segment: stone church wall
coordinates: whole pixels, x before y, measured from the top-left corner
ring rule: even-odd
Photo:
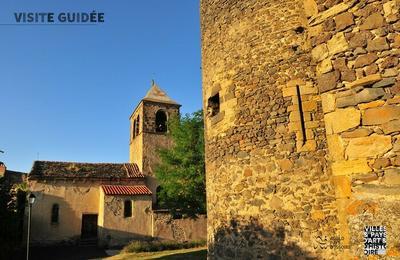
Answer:
[[[400,256],[400,168],[400,134],[400,79],[399,75],[400,39],[400,15],[399,11],[400,1],[307,1],[306,8],[310,11],[308,20],[313,60],[316,66],[318,88],[321,94],[329,153],[329,159],[332,167],[333,181],[336,187],[339,215],[344,245],[350,248],[349,256],[363,256],[363,227],[369,225],[380,225],[386,227],[388,243],[387,256]]]
[[[313,256],[326,258],[362,256],[364,225],[387,225],[390,242],[388,254],[397,254],[398,228],[399,169],[398,160],[399,119],[398,46],[398,2],[394,1],[260,1],[256,0],[242,1],[201,0],[203,92],[205,121],[209,258],[250,258],[272,256],[288,257]],[[219,94],[219,113],[210,114],[209,100]]]
[[[205,215],[199,215],[197,219],[186,218],[174,219],[168,212],[164,212],[154,211],[154,231],[153,237],[154,237],[160,240],[170,240],[179,242],[194,241],[205,240],[207,236],[206,231],[206,225],[207,219]]]
[[[147,185],[153,193],[153,203],[157,202],[156,201],[156,189],[158,185],[157,181],[155,177],[154,172],[156,166],[159,162],[158,149],[170,147],[172,143],[169,137],[167,137],[166,133],[156,133],[155,128],[155,116],[157,111],[161,109],[167,113],[168,118],[179,113],[179,106],[175,105],[171,105],[163,103],[153,102],[144,101],[143,108],[143,120],[142,145],[141,149],[142,155],[142,171],[146,176]]]

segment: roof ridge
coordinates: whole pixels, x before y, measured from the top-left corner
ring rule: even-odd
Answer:
[[[155,83],[153,79],[150,89],[147,92],[145,96],[142,100],[145,100],[164,103],[177,104],[178,106],[178,103],[174,100],[168,96],[168,94]]]
[[[110,164],[119,165],[130,164],[134,164],[136,163],[124,162],[117,162],[119,163],[113,162],[86,162],[68,161],[60,161],[42,160],[35,160],[34,163],[36,162],[53,163],[71,163],[88,164]]]

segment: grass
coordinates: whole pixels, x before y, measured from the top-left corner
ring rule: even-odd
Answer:
[[[190,259],[199,260],[207,259],[207,251],[206,247],[197,247],[199,248],[182,249],[176,250],[172,250],[152,252],[128,253],[124,252],[118,255],[106,259],[108,260],[125,260],[136,259],[140,260],[151,259],[176,260]]]
[[[151,252],[171,250],[184,249],[199,247],[207,245],[205,240],[201,240],[199,241],[193,241],[181,243],[172,241],[134,241],[130,243],[123,248],[122,252],[127,253]]]

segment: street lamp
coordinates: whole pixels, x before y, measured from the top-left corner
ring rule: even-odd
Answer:
[[[29,253],[30,237],[30,233],[31,217],[32,205],[34,204],[36,197],[33,193],[30,193],[29,197],[28,198],[29,207],[28,210],[28,222],[27,239],[27,246],[26,259],[28,260],[29,258]]]

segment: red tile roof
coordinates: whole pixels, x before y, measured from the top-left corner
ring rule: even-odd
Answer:
[[[108,195],[151,195],[152,193],[146,186],[142,185],[133,186],[117,185],[103,185],[102,188],[105,194]]]
[[[130,163],[132,164],[124,164],[126,170],[129,177],[134,177],[138,178],[143,177],[145,176],[140,172],[138,165],[134,163]]]

